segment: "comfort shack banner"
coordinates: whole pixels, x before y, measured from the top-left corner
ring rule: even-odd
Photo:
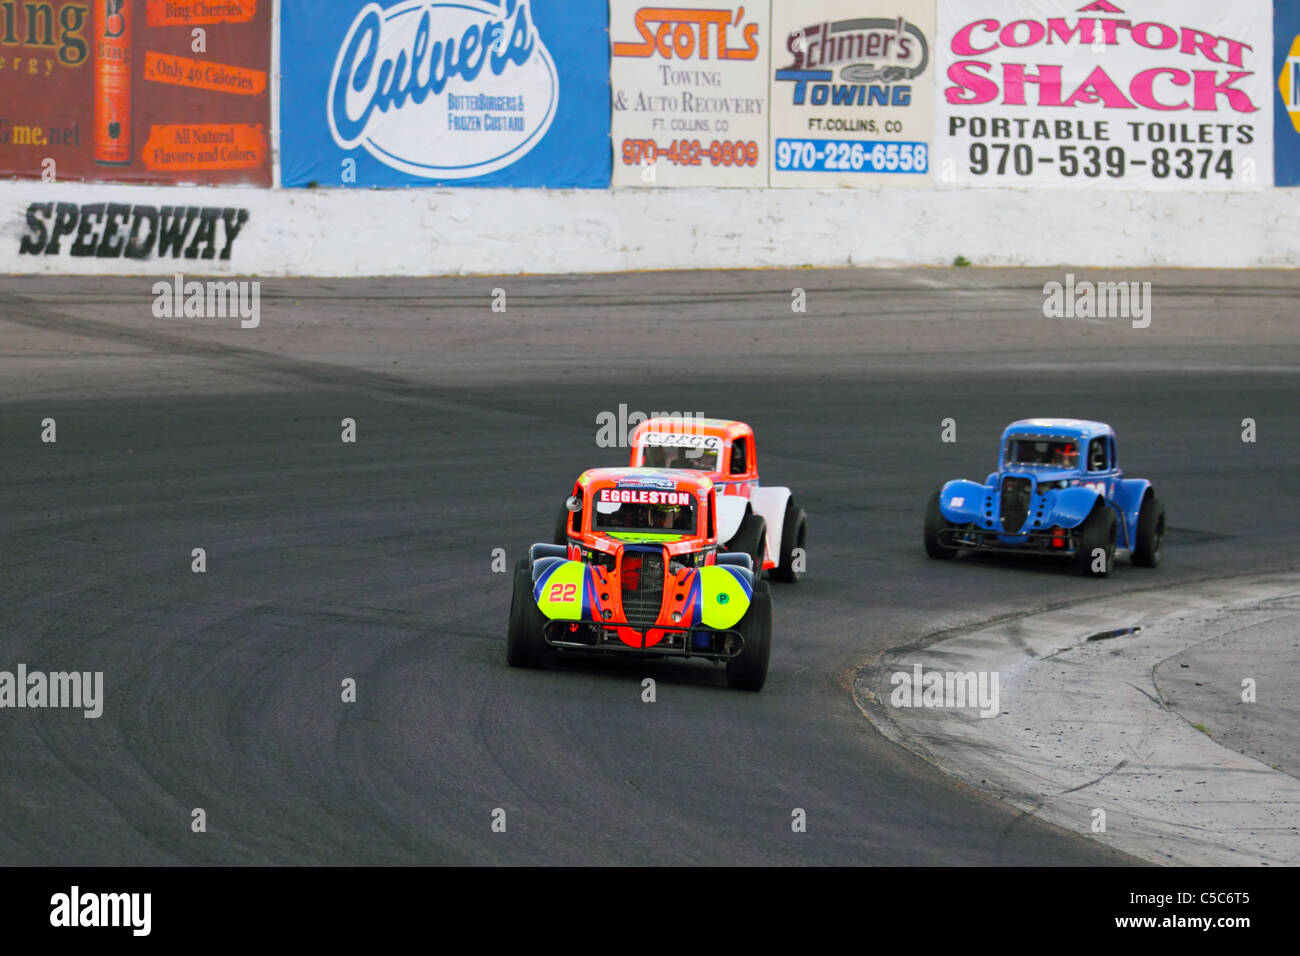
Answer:
[[[1251,188],[1273,185],[1273,108],[1272,3],[1268,0],[1137,0],[1130,2],[1053,3],[1040,0],[939,0],[939,85],[935,172],[941,182],[996,186],[1086,184],[1088,188],[1165,189]]]
[[[165,184],[273,184],[268,132],[270,125],[269,77],[272,0],[33,0],[0,2],[0,176],[36,177],[48,182],[87,181]]]

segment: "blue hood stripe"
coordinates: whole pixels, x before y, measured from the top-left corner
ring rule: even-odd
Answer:
[[[549,566],[542,574],[534,585],[533,592],[533,597],[535,602],[540,600],[540,596],[543,592],[549,578],[555,571],[559,567],[566,562],[557,561]]]
[[[683,615],[684,624],[689,627],[698,624],[701,618],[702,604],[702,588],[700,576],[697,572],[686,597],[686,609]]]
[[[741,585],[745,593],[747,599],[752,600],[753,592],[752,586],[740,573],[740,569],[729,565],[722,565],[723,568],[734,576]]]

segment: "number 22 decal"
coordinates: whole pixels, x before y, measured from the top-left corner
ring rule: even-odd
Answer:
[[[563,584],[559,583],[552,584],[547,600],[553,602],[571,602],[575,600],[576,592],[576,583]]]

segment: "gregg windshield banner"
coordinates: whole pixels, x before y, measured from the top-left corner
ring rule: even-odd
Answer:
[[[1273,110],[1272,5],[1270,0],[1100,0],[1086,3],[1037,0],[939,0],[939,114],[936,132],[936,172],[940,181],[984,186],[1037,185],[1157,189],[1248,188],[1273,185]]]
[[[772,186],[793,187],[879,186],[884,185],[929,186],[931,139],[933,135],[935,0],[811,0],[773,4],[771,75]]]
[[[613,135],[615,155],[614,186],[662,186],[765,187],[768,183],[768,107],[767,70],[770,28],[768,3],[721,5],[710,0],[670,0],[672,6],[652,6],[640,0],[611,0],[611,10]]]
[[[283,185],[356,187],[441,185],[608,188],[611,176],[608,24],[605,0],[329,0],[283,0],[281,32],[281,160]]]
[[[162,184],[271,184],[269,76],[273,0],[22,0],[5,0],[0,3],[0,174],[57,182],[70,180]]]
[[[1275,116],[1276,186],[1300,186],[1300,2],[1277,0],[1275,11],[1274,68],[1273,73],[1277,78],[1276,88],[1280,96]]]

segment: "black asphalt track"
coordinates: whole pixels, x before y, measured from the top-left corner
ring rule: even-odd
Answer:
[[[1054,270],[802,271],[588,277],[266,281],[257,330],[228,319],[154,319],[150,279],[0,278],[0,669],[103,671],[105,712],[95,721],[76,711],[0,709],[0,864],[1120,864],[1132,861],[1077,834],[1046,825],[963,787],[879,736],[853,705],[851,675],[872,654],[948,628],[1106,595],[1295,565],[1300,357],[1295,273],[1162,272],[1091,277],[1153,281],[1153,324],[1044,318],[1042,284],[1065,278]],[[809,515],[810,569],[800,585],[774,585],[774,650],[768,685],[759,695],[726,690],[718,668],[658,662],[566,661],[540,672],[508,669],[504,655],[511,575],[492,571],[494,548],[513,560],[550,531],[557,505],[583,467],[622,463],[625,451],[596,447],[596,416],[621,406],[741,418],[755,426],[764,483],[789,485]],[[985,477],[1005,422],[1041,414],[1111,421],[1127,474],[1152,478],[1170,513],[1166,564],[1153,572],[1122,563],[1109,581],[1082,580],[1064,568],[1012,559],[927,560],[919,534],[927,495],[947,477]],[[357,442],[340,441],[342,418],[357,421]],[[193,548],[206,549],[207,573],[191,572]],[[657,702],[642,703],[642,678],[656,679]],[[43,419],[56,419],[57,443],[41,442]],[[940,441],[943,419],[955,419],[958,442]],[[207,833],[191,832],[193,809],[206,811]],[[340,700],[344,679],[356,680],[356,703]],[[1257,442],[1242,442],[1244,418],[1256,421]],[[806,811],[807,832],[791,832],[794,810]],[[800,288],[808,311],[791,312]],[[499,287],[508,309],[491,311]]]

